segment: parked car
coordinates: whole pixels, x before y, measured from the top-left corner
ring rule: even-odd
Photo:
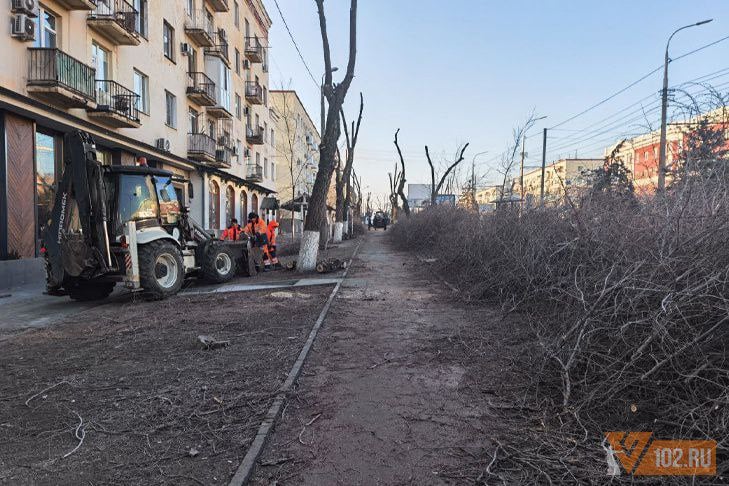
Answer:
[[[371,219],[369,229],[376,228],[374,229],[381,228],[386,231],[387,227],[389,223],[389,217],[382,211],[377,211]]]

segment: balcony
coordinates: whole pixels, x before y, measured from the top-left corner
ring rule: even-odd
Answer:
[[[138,107],[139,96],[132,91],[113,81],[105,80],[96,80],[96,107],[88,110],[89,117],[114,128],[139,128],[141,124]]]
[[[255,145],[262,145],[264,142],[264,132],[262,127],[258,126],[259,127],[247,127],[246,132],[246,140],[248,144]]]
[[[94,107],[96,98],[95,85],[95,69],[79,61],[57,48],[29,48],[29,64],[27,86],[28,92],[48,103],[66,108],[77,108]]]
[[[205,73],[199,72],[190,72],[188,75],[188,80],[187,95],[190,100],[202,106],[216,106],[215,84]]]
[[[187,18],[185,24],[185,31],[189,38],[200,47],[213,47],[216,37],[216,32],[214,22],[208,15],[206,10],[193,12],[191,17]]]
[[[127,45],[136,46],[140,44],[140,37],[137,31],[138,13],[136,9],[125,0],[96,0],[96,6],[89,15],[87,20],[89,27],[107,38],[118,46]]]
[[[207,0],[208,5],[210,5],[211,9],[215,11],[216,12],[228,12],[229,10],[228,1],[226,0]]]
[[[188,157],[191,159],[210,164],[215,164],[217,153],[217,144],[215,139],[204,133],[188,133]]]
[[[214,56],[220,58],[230,69],[229,49],[229,45],[227,40],[227,36],[224,30],[220,29],[215,35],[213,42],[213,45],[204,49],[204,54],[207,56]]]
[[[250,62],[255,63],[259,63],[263,62],[264,58],[264,48],[257,37],[247,37],[245,40],[245,50],[244,55]]]
[[[96,8],[96,0],[56,0],[60,5],[69,10],[84,10],[88,11]]]
[[[230,168],[232,163],[232,155],[233,151],[230,147],[223,145],[219,145],[216,150],[215,154],[215,161],[211,164],[219,168]]]
[[[258,164],[252,164],[248,163],[247,166],[246,179],[255,182],[259,182],[263,180],[263,167]]]
[[[262,86],[254,81],[247,81],[245,85],[245,99],[250,103],[256,105],[262,105],[264,102],[263,94],[263,90]]]

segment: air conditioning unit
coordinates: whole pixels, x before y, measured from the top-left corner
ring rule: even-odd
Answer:
[[[30,17],[38,17],[38,0],[12,0],[11,7],[12,13],[17,13],[24,14]]]
[[[250,113],[250,108],[246,106],[245,108],[244,106],[244,115],[249,115]]]
[[[35,40],[35,27],[36,25],[32,18],[24,14],[17,14],[13,17],[11,33],[11,36],[22,41],[31,41]]]
[[[221,38],[219,39],[225,40],[227,39],[227,35],[224,29],[219,29],[218,32],[218,36]]]
[[[163,138],[158,138],[156,141],[156,148],[163,151],[168,152],[171,150],[171,143],[169,139]]]
[[[243,61],[243,67],[245,70],[249,70],[251,67],[251,62],[247,59]]]
[[[238,149],[237,147],[233,147],[232,150],[232,156],[237,157],[238,157],[239,154]]]
[[[188,56],[192,54],[192,48],[190,44],[188,43],[181,43],[181,48],[180,48],[182,57],[183,56]]]

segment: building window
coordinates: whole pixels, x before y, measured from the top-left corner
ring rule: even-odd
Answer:
[[[230,222],[235,216],[235,192],[233,186],[228,186],[226,192],[226,208],[225,206],[226,214],[226,223],[230,223]]]
[[[257,213],[259,212],[258,198],[257,194],[254,193],[252,196],[251,205],[251,211]]]
[[[268,96],[267,88],[264,86],[262,90],[264,106],[268,106]]]
[[[218,183],[212,180],[211,179],[209,187],[209,227],[212,229],[220,229],[220,189]]]
[[[148,0],[134,0],[134,8],[137,10],[138,14],[136,18],[136,29],[143,37],[147,38],[148,34],[148,23],[147,19],[148,13]]]
[[[177,127],[176,121],[177,117],[176,96],[168,91],[165,91],[166,97],[166,124],[173,129]]]
[[[270,142],[272,146],[275,146],[275,137],[274,130],[275,129],[271,128],[270,135]]]
[[[175,39],[174,33],[174,29],[167,21],[163,21],[163,51],[165,56],[169,59],[174,62],[175,58],[174,59],[175,52],[174,45]]]
[[[38,239],[42,238],[42,234],[50,219],[55,197],[55,184],[60,174],[60,153],[58,139],[53,135],[37,132],[35,143],[36,147],[35,151],[36,161],[36,188],[37,222],[36,226]]]
[[[268,159],[266,158],[264,158],[264,178],[268,178],[269,174]]]
[[[234,21],[235,27],[239,29],[240,27],[240,23],[239,19],[240,15],[239,5],[237,1],[234,1]]]
[[[241,220],[245,220],[247,218],[248,210],[248,198],[247,191],[243,190],[240,195],[240,212]]]
[[[39,15],[34,19],[37,35],[34,43],[34,47],[49,48],[53,48],[57,47],[57,34],[59,26],[59,18],[45,8],[46,7],[40,6],[38,11]]]
[[[242,163],[242,143],[240,139],[238,139],[237,138],[235,147],[236,149],[236,155],[238,163]]]
[[[268,141],[268,129],[267,122],[264,122],[263,136],[264,142],[264,143]]]
[[[199,128],[199,113],[191,107],[188,113],[188,133],[195,134],[200,133]]]
[[[187,14],[191,16],[194,14],[195,8],[194,4],[194,0],[186,0],[185,4],[186,12]]]
[[[242,104],[240,95],[236,93],[235,96],[235,107],[236,117],[240,120],[242,120]]]
[[[137,106],[138,110],[146,114],[149,114],[149,81],[148,77],[139,71],[138,72],[135,68],[133,72],[134,84],[134,91],[139,97],[137,100]]]
[[[240,53],[239,49],[236,48],[235,51],[235,68],[236,74],[240,75]]]

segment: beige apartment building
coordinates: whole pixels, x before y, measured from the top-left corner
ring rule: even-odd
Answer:
[[[318,168],[320,136],[315,124],[305,108],[296,92],[292,90],[272,90],[270,94],[271,102],[271,120],[277,134],[275,145],[274,163],[277,175],[275,188],[281,201],[284,201],[279,216],[279,221],[282,231],[298,234],[302,231],[306,204],[313,187]]]
[[[545,203],[550,204],[562,204],[566,195],[576,194],[585,184],[585,172],[602,167],[604,163],[604,159],[561,159],[545,167],[544,185]],[[533,206],[538,204],[541,196],[541,184],[542,178],[541,167],[524,172],[524,198],[526,206]],[[521,199],[521,188],[519,178],[514,179],[513,194]]]
[[[62,174],[63,134],[78,130],[88,131],[95,139],[103,164],[134,164],[144,156],[150,166],[167,169],[192,182],[190,192],[178,186],[178,194],[190,208],[194,218],[210,231],[223,229],[231,217],[244,218],[247,212],[260,209],[263,198],[275,192],[274,129],[270,121],[268,83],[268,31],[272,23],[261,0],[9,0],[3,3],[5,20],[0,47],[0,165],[0,259],[39,256],[39,238],[53,202],[54,186]]]

